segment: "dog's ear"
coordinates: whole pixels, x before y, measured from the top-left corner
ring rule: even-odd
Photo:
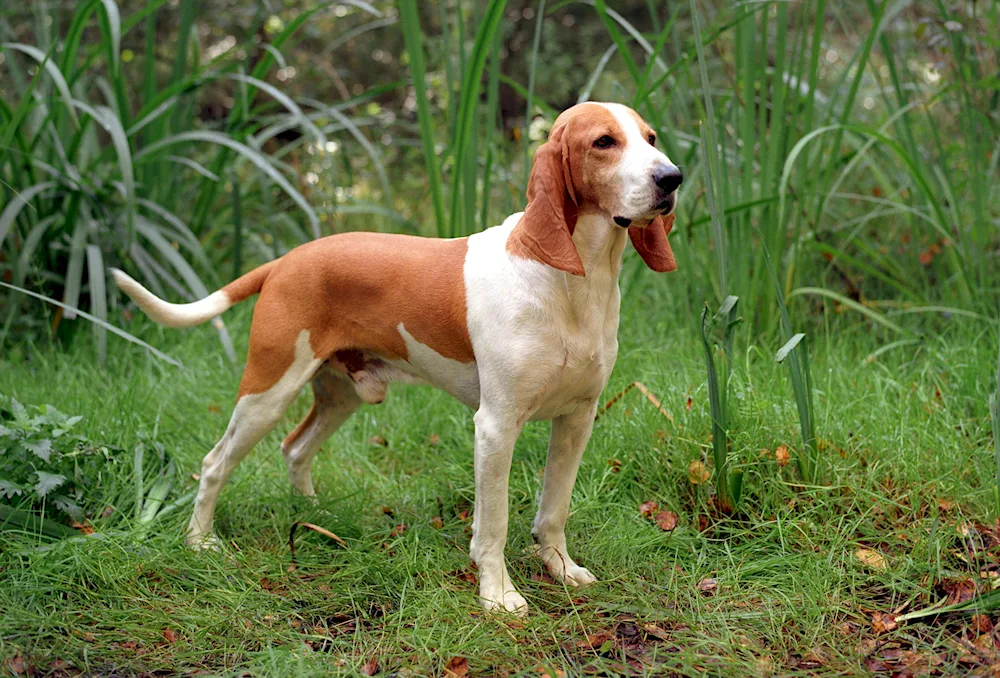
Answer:
[[[579,276],[586,275],[582,263],[571,237],[576,225],[578,208],[570,174],[568,149],[565,127],[560,127],[552,132],[547,142],[542,145],[536,153],[527,188],[528,204],[519,223],[510,236],[516,241],[515,248],[528,256],[560,270]]]
[[[674,224],[674,213],[669,215],[657,217],[645,228],[632,226],[628,229],[630,238],[636,250],[650,269],[657,272],[671,272],[677,268],[674,256],[667,237]]]

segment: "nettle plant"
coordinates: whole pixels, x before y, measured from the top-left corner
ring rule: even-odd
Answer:
[[[117,472],[122,451],[112,447],[91,442],[78,431],[81,416],[69,416],[48,405],[26,407],[14,399],[0,396],[0,503],[43,512],[53,518],[79,521],[84,518],[86,510],[85,492],[101,484],[102,479]]]

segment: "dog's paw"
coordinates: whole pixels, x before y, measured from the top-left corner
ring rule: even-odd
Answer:
[[[190,534],[186,537],[185,542],[188,547],[196,551],[213,551],[217,552],[221,550],[220,542],[214,533],[203,533],[201,534]]]
[[[596,577],[585,568],[577,565],[574,565],[567,568],[563,580],[566,585],[573,587],[585,587],[591,585],[597,581]]]
[[[556,548],[539,547],[537,551],[549,572],[553,577],[571,587],[584,587],[597,582],[596,577],[585,568],[578,565],[570,558]]]
[[[501,592],[499,590],[491,592],[480,590],[480,600],[482,605],[487,612],[504,612],[513,614],[517,616],[525,616],[528,610],[527,601],[514,589],[510,588]]]

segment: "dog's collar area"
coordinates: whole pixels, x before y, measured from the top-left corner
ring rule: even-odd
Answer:
[[[631,224],[632,220],[627,218],[618,216],[613,218],[613,221],[619,226],[623,228],[628,228]]]

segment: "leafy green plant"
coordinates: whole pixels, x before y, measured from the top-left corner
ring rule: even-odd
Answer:
[[[743,320],[737,316],[738,297],[728,296],[713,320],[722,324],[721,338],[724,366],[720,373],[715,362],[716,345],[714,341],[710,340],[709,309],[706,303],[702,312],[700,328],[705,354],[712,425],[712,440],[717,494],[724,512],[733,513],[739,504],[743,487],[743,472],[738,470],[731,471],[728,456],[730,440],[729,435],[730,415],[729,404],[730,380],[732,372],[734,335],[736,326]]]
[[[81,417],[65,415],[51,406],[27,407],[12,398],[0,399],[0,502],[42,512],[63,521],[83,521],[88,504],[87,490],[101,485],[120,472],[121,450],[89,441],[77,431]]]
[[[173,490],[176,477],[175,467],[160,443],[138,442],[130,460],[124,451],[114,446],[93,442],[79,432],[82,417],[66,415],[50,405],[26,406],[15,399],[0,397],[0,531],[13,530],[55,539],[81,535],[67,523],[96,522],[98,526],[123,524],[137,535],[144,533],[154,521],[191,500],[192,493],[165,504]],[[125,515],[131,503],[133,509],[131,517]],[[132,479],[132,488],[124,481]],[[119,529],[109,531],[125,534]]]

